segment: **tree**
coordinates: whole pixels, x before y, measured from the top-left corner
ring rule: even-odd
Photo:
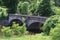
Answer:
[[[60,7],[60,0],[54,0],[55,4],[55,5]]]
[[[2,4],[2,0],[0,0],[0,7]]]
[[[51,0],[50,2],[52,11],[57,15],[60,15],[60,2],[59,4],[60,0]]]
[[[3,5],[7,7],[8,9],[8,13],[16,13],[17,7],[18,0],[1,0],[3,1]]]
[[[42,16],[49,16],[54,15],[54,14],[51,9],[50,4],[50,0],[43,0],[41,4],[40,4],[38,8],[37,13]]]

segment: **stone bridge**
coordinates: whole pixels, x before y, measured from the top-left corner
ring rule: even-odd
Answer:
[[[9,17],[9,22],[11,25],[13,21],[17,22],[21,25],[23,25],[23,23],[26,23],[27,30],[28,28],[29,30],[32,29],[36,30],[39,29],[40,30],[44,22],[46,21],[47,17],[35,16],[22,15],[18,14],[10,14]],[[25,21],[22,21],[22,18],[25,18]]]

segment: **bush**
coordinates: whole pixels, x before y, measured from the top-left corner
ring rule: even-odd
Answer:
[[[46,34],[49,35],[50,29],[55,27],[56,25],[56,23],[60,23],[59,19],[60,21],[60,16],[59,15],[55,15],[47,19],[44,25],[43,24],[43,29]]]
[[[60,40],[60,24],[58,25],[53,29],[51,29],[50,34],[50,35],[52,38],[52,40]]]
[[[14,32],[15,35],[20,35],[20,36],[25,34],[26,33],[26,29],[25,25],[21,26],[18,25],[20,24],[13,23],[12,28]]]
[[[13,32],[11,28],[10,30],[10,27],[3,27],[1,31],[2,31],[2,32],[5,37],[9,37],[12,36]]]
[[[12,26],[13,27],[8,27],[2,26],[1,32],[3,36],[8,37],[13,36],[11,35],[16,35],[21,36],[26,34],[26,29],[25,25],[21,26],[18,25],[20,24],[16,24],[15,21]]]

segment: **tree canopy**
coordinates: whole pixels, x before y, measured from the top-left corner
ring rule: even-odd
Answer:
[[[59,1],[55,1],[55,0],[0,0],[0,7],[3,7],[3,6],[7,8],[7,12],[8,14],[14,14],[17,13],[18,14],[19,13],[19,14],[34,15],[34,16],[47,16],[48,17],[56,14],[60,14],[60,11],[59,10],[60,10],[59,4],[58,3],[59,3]],[[58,6],[57,6],[58,5]]]

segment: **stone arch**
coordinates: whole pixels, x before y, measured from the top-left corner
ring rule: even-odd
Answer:
[[[42,31],[42,27],[43,23],[39,22],[32,22],[31,25],[30,23],[28,27],[27,27],[29,31],[37,32],[41,32]]]
[[[19,23],[20,26],[24,25],[23,24],[22,20],[18,19],[12,19],[9,24],[10,25],[14,24],[12,23],[14,22]]]

